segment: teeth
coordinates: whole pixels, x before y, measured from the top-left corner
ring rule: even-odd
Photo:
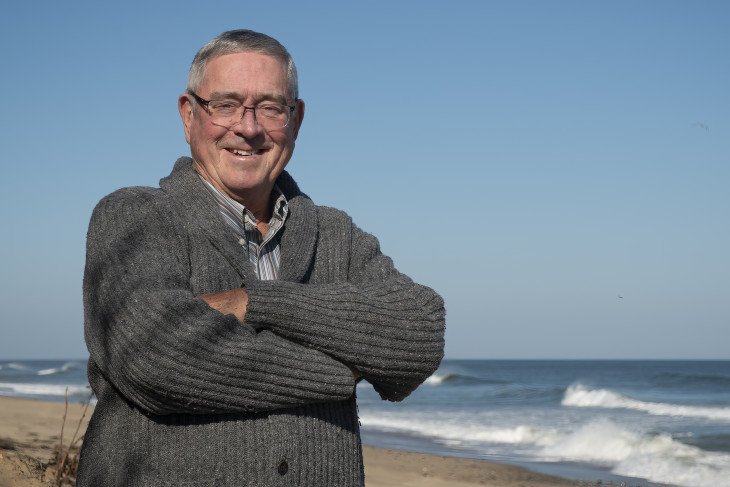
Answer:
[[[248,156],[256,154],[257,151],[253,150],[246,151],[242,150],[234,149],[229,149],[231,152],[237,155],[244,156]]]

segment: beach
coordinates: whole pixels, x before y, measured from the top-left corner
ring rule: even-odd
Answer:
[[[513,470],[509,465],[580,482],[582,486],[609,485],[640,487],[717,487],[728,484],[730,465],[730,361],[630,361],[444,360],[439,370],[403,402],[385,402],[366,380],[357,385],[357,395],[368,486],[428,485],[567,485],[564,480],[541,478],[524,470]],[[49,462],[58,443],[65,396],[71,404],[64,439],[70,441],[80,410],[79,404],[89,397],[85,360],[0,360],[0,453],[5,458],[35,458],[35,464]],[[11,460],[0,461],[7,479]],[[30,471],[20,462],[20,473]]]
[[[81,423],[78,435],[82,434],[89,417],[88,412],[82,421],[84,406],[78,403],[69,404],[67,411],[64,403],[5,397],[0,397],[0,487],[39,487],[48,485],[55,476],[55,456],[61,441],[61,429],[65,413],[66,421],[63,431],[63,449],[68,449],[77,427]],[[566,480],[537,473],[516,467],[497,463],[391,450],[365,446],[364,455],[367,487],[441,487],[445,486],[462,487],[481,486],[504,487],[563,487],[577,484]],[[76,457],[78,450],[71,451],[71,460]]]

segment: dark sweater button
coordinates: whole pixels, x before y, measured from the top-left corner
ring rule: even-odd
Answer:
[[[281,475],[285,475],[288,471],[288,463],[284,460],[282,460],[278,465],[277,469],[279,474]]]

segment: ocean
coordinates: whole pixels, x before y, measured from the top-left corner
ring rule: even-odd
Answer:
[[[637,486],[730,487],[730,361],[601,361],[445,360],[439,370],[403,403],[383,402],[371,386],[363,381],[357,390],[363,440],[368,445],[514,464],[537,471],[580,480]],[[80,402],[88,397],[84,360],[64,361],[0,361],[0,395],[63,401],[68,386],[69,401]]]

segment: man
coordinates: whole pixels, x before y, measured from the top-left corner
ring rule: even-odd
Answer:
[[[181,158],[158,188],[124,188],[104,198],[94,210],[89,227],[84,285],[85,333],[90,356],[88,378],[98,400],[85,437],[78,474],[78,486],[363,486],[364,479],[355,396],[356,381],[366,379],[385,400],[403,400],[439,366],[443,351],[444,308],[439,295],[396,271],[390,259],[381,254],[377,240],[354,225],[344,212],[314,205],[285,171],[304,116],[304,102],[298,99],[296,68],[287,50],[272,38],[248,30],[225,32],[200,50],[192,63],[187,90],[178,103],[192,158]]]

